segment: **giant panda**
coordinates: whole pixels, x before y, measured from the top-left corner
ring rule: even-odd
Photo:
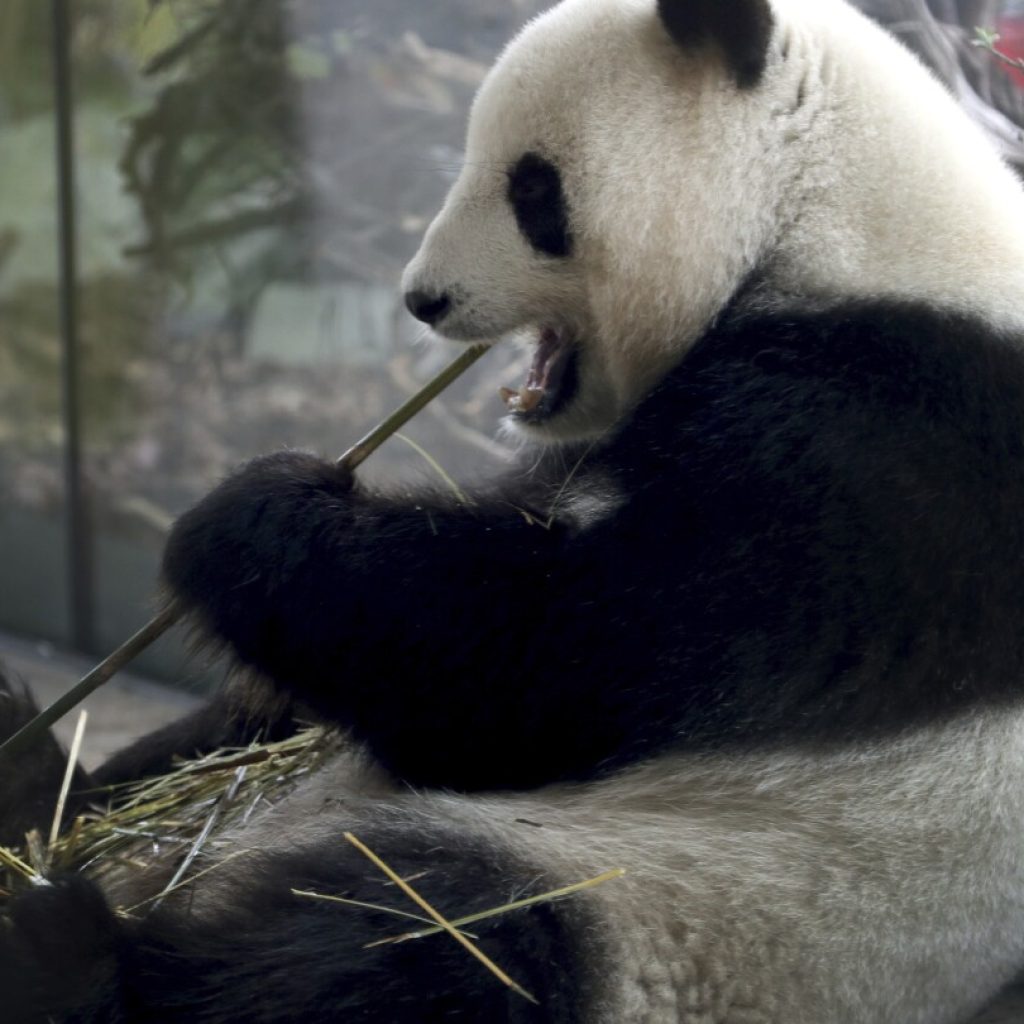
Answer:
[[[492,69],[472,107],[464,167],[402,281],[409,310],[453,343],[518,335],[535,353],[525,386],[506,392],[505,430],[520,446],[515,465],[456,499],[424,488],[371,492],[330,461],[288,450],[249,463],[178,520],[165,551],[164,585],[201,632],[258,677],[350,736],[346,750],[282,804],[255,815],[209,857],[223,863],[147,915],[114,916],[114,897],[81,876],[59,877],[16,898],[0,931],[0,990],[7,1024],[46,1022],[519,1022],[601,1024],[1010,1024],[1023,1010],[1010,986],[1024,962],[1024,205],[1019,184],[922,66],[841,0],[565,0],[524,28]],[[341,837],[351,830],[452,917],[622,868],[626,875],[571,898],[477,923],[478,943],[532,998],[505,986],[447,936],[367,948],[394,927],[387,913],[297,899],[301,887],[405,911],[411,907]],[[237,734],[260,715],[221,701],[118,756],[97,777],[113,782]],[[31,763],[4,773],[4,806],[18,808],[18,786],[38,783]]]

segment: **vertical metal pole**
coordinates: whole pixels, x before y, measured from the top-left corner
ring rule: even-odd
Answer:
[[[58,189],[59,253],[59,295],[62,360],[62,403],[64,430],[64,470],[67,530],[71,641],[77,649],[87,652],[94,651],[92,541],[82,467],[80,356],[78,329],[78,298],[76,182],[74,142],[74,108],[69,0],[52,0],[52,24]]]

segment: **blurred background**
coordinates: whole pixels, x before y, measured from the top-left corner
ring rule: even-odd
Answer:
[[[1,0],[0,9],[0,623],[9,653],[105,655],[149,618],[157,563],[168,523],[242,459],[287,444],[338,454],[451,358],[451,351],[415,344],[420,332],[401,306],[397,277],[458,170],[469,99],[504,41],[548,0]],[[971,41],[976,25],[1000,33],[999,51],[1024,57],[1024,0],[862,0],[861,5],[922,55],[1013,162],[1024,166],[1022,74]],[[504,457],[492,434],[501,409],[496,389],[520,376],[514,352],[496,351],[360,471],[374,478],[432,474],[431,458],[456,477]],[[152,677],[200,690],[215,673],[184,659],[179,639],[170,637],[147,653],[136,668]]]

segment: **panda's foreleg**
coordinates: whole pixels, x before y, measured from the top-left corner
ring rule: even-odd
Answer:
[[[100,1024],[253,1024],[296,1021],[420,1024],[451,1019],[525,1024],[573,1024],[584,1021],[585,966],[578,960],[574,935],[588,926],[584,906],[569,904],[543,904],[465,926],[476,945],[532,999],[512,989],[448,935],[436,934],[399,943],[373,944],[425,926],[403,915],[422,911],[339,835],[285,854],[251,854],[207,876],[213,882],[148,915],[117,921],[92,885],[78,878],[26,894],[16,901],[9,924],[0,933],[0,987],[5,994],[4,1024]],[[462,839],[405,831],[392,834],[370,827],[358,829],[365,842],[433,905],[452,918],[502,906],[536,886],[536,873]],[[295,895],[294,890],[341,896],[379,909]]]
[[[355,491],[334,466],[296,452],[256,460],[180,519],[168,543],[164,574],[171,592],[212,636],[230,645],[238,657],[329,718],[350,727],[388,768],[410,782],[467,789],[517,787],[585,773],[628,743],[636,701],[621,692],[623,681],[654,675],[642,658],[654,656],[628,637],[644,635],[643,609],[624,603],[618,615],[633,614],[633,634],[616,625],[607,604],[618,600],[620,567],[632,563],[627,550],[596,552],[586,535],[574,535],[559,522],[538,522],[515,501],[493,494],[474,494],[471,505],[424,492],[393,499]]]

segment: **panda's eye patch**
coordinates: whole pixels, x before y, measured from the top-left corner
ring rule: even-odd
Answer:
[[[568,256],[572,250],[572,239],[568,224],[568,208],[559,171],[554,164],[535,153],[526,153],[509,169],[507,197],[513,209],[519,229],[534,248],[547,255],[558,257]]]

